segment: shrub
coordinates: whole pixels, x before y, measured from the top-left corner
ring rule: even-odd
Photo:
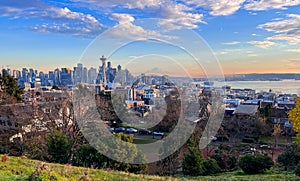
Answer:
[[[61,132],[57,131],[56,131],[49,136],[47,143],[47,151],[50,156],[49,161],[59,163],[64,164],[68,162],[71,145],[69,143],[68,137],[62,134]]]
[[[237,160],[235,156],[232,152],[232,149],[229,147],[225,145],[220,145],[219,149],[216,150],[214,155],[210,157],[216,160],[218,164],[221,169],[227,171],[227,170],[231,170],[235,168],[237,164]]]
[[[108,158],[99,153],[97,150],[88,144],[87,144],[79,147],[74,154],[73,160],[72,163],[75,166],[80,166],[98,168],[104,168],[107,164]]]
[[[270,169],[274,164],[274,163],[270,157],[266,155],[258,154],[251,155],[253,154],[248,154],[243,156],[242,156],[239,162],[239,165],[242,170],[247,174],[257,174],[263,172],[268,169]]]
[[[203,175],[204,173],[204,167],[203,162],[204,160],[201,153],[197,148],[192,148],[194,149],[190,149],[190,154],[189,154],[184,157],[183,164],[183,173],[186,175],[196,176]]]
[[[222,172],[221,171],[221,169],[217,163],[216,160],[212,159],[213,158],[209,158],[203,161],[204,171],[204,175],[212,175],[218,173]]]
[[[278,156],[278,162],[285,166],[286,167],[291,168],[295,168],[295,166],[299,163],[300,157],[300,150],[299,146],[292,146],[287,149],[283,153]]]
[[[298,163],[298,164],[294,172],[295,172],[296,175],[300,177],[300,163]]]

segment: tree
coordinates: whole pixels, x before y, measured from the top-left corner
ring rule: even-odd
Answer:
[[[270,157],[266,155],[258,154],[251,155],[253,154],[248,154],[243,156],[242,156],[239,162],[239,165],[242,170],[247,174],[256,174],[264,172],[266,170],[271,168],[274,164],[274,163]]]
[[[293,109],[288,113],[289,119],[293,124],[293,127],[297,133],[296,138],[297,138],[296,141],[298,143],[300,143],[300,98],[297,98],[295,108]]]
[[[55,131],[50,135],[49,136],[47,144],[47,151],[50,156],[49,161],[63,164],[67,163],[69,159],[70,148],[71,146],[69,142],[68,137],[62,134],[63,133],[59,131]]]
[[[216,152],[215,153],[211,158],[215,159],[222,170],[231,170],[235,168],[237,164],[237,160],[232,149],[228,146],[224,145],[220,145],[218,149],[214,151]]]
[[[189,154],[184,157],[183,164],[183,173],[186,175],[196,176],[203,175],[205,170],[204,169],[204,164],[203,166],[204,159],[199,149],[194,147],[195,148],[190,148],[190,154]]]
[[[298,163],[298,164],[294,172],[295,172],[296,175],[300,177],[300,163]]]
[[[278,144],[278,138],[281,134],[282,132],[281,125],[279,124],[275,124],[274,126],[274,130],[272,134],[274,137],[274,147],[277,148]]]
[[[221,171],[221,169],[216,161],[217,160],[211,159],[213,158],[209,158],[205,160],[204,160],[203,164],[204,168],[204,173],[202,174],[207,175],[212,175],[218,173],[222,172]]]
[[[24,90],[18,86],[17,79],[14,78],[8,74],[6,70],[3,69],[2,71],[2,75],[0,75],[0,92],[4,92],[7,93],[12,96],[19,102],[22,100],[22,95],[24,92]]]
[[[292,146],[286,149],[283,153],[278,156],[278,162],[286,167],[290,168],[294,168],[299,162],[300,164],[300,147],[296,145],[294,146]]]
[[[108,165],[108,161],[109,159],[98,152],[95,148],[88,144],[84,144],[86,145],[81,145],[76,151],[73,158],[72,163],[75,166],[80,166],[96,168],[104,168]]]

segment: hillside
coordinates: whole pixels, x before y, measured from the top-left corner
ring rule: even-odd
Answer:
[[[178,181],[209,180],[268,180],[272,181],[277,180],[299,180],[300,178],[291,173],[284,174],[273,170],[268,173],[260,175],[245,175],[239,171],[228,173],[221,174],[216,176],[212,176],[189,178],[184,178],[183,176],[173,177],[165,177],[145,175],[138,175],[129,173],[113,171],[92,169],[78,167],[74,167],[69,165],[54,164],[50,163],[46,163],[21,157],[13,157],[9,156],[7,161],[3,162],[3,155],[0,155],[2,159],[0,163],[0,181],[17,181],[27,180],[33,172],[37,170],[41,173],[39,179],[44,181],[52,179],[52,180],[67,181],[89,180],[94,181],[102,181],[106,180],[113,181],[126,181],[138,180],[147,181]],[[84,179],[84,173],[87,173],[87,178],[89,179]]]

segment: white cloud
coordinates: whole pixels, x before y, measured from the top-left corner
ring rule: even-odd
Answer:
[[[300,53],[300,48],[296,49],[288,49],[284,51],[286,52],[291,52],[296,53]]]
[[[284,63],[284,65],[290,69],[300,69],[300,59],[287,59],[283,60],[280,62]]]
[[[163,0],[71,0],[71,1],[90,5],[91,4],[95,6],[103,8],[104,7],[112,7],[121,6],[130,9],[138,8],[139,9],[143,9],[147,7],[156,7],[160,6]]]
[[[125,23],[134,22],[135,18],[131,15],[127,14],[122,14],[114,13],[113,15],[112,13],[111,19],[114,20],[118,21],[120,23]]]
[[[287,19],[283,19],[283,20],[269,22],[258,26],[258,28],[268,31],[276,33],[276,35],[266,38],[268,40],[276,40],[287,41],[291,44],[296,44],[300,42],[300,15],[298,14],[289,14],[288,16],[287,14]]]
[[[234,42],[226,42],[221,44],[228,45],[237,45],[241,43],[237,41],[232,41]]]
[[[173,3],[169,2],[169,3],[164,4],[160,9],[158,13],[159,18],[163,18],[159,21],[159,25],[163,26],[169,29],[179,29],[183,27],[190,28],[196,28],[198,27],[197,23],[205,23],[203,20],[203,14],[196,13],[192,13],[190,8],[185,5],[181,4]]]
[[[203,0],[187,0],[186,2],[189,4],[193,4],[199,7],[203,7],[208,9],[211,10],[210,14],[214,16],[225,16],[233,14],[240,9],[245,0],[209,0],[211,1]]]
[[[265,49],[275,45],[277,43],[270,41],[252,41],[248,42],[248,43],[256,46],[260,48],[264,48]]]
[[[220,52],[215,52],[216,55],[224,55],[229,53],[230,52],[222,51]]]
[[[128,14],[120,14],[114,13],[116,14],[112,14],[111,19],[118,21],[118,25],[111,29],[107,33],[107,35],[112,37],[115,38],[129,39],[138,40],[143,39],[156,38],[171,39],[175,37],[172,37],[163,35],[158,32],[151,30],[147,30],[140,26],[135,25],[134,22],[134,17]]]
[[[51,25],[45,23],[41,25],[37,25],[29,29],[37,32],[58,33],[69,34],[79,36],[96,36],[105,29],[105,26],[100,23],[96,18],[91,15],[72,11],[68,7],[63,8],[55,7],[38,0],[27,1],[23,0],[13,0],[9,1],[0,3],[0,14],[7,16],[10,16],[14,18],[33,18],[40,19],[51,22]]]
[[[158,24],[168,29],[179,29],[183,27],[192,28],[197,28],[199,23],[205,23],[203,20],[203,14],[195,13],[195,9],[190,8],[182,2],[177,2],[173,0],[125,0],[127,1],[121,0],[73,0],[71,1],[76,2],[88,7],[92,7],[108,11],[107,10],[108,8],[119,7],[130,9],[142,9],[144,14],[149,14],[150,18],[160,18],[161,20]]]
[[[291,14],[287,15],[288,19],[276,21],[266,23],[258,26],[258,28],[265,29],[265,30],[277,33],[280,33],[292,31],[298,29],[300,29],[300,15],[296,14]]]
[[[280,34],[276,35],[266,38],[268,40],[286,41],[290,43],[291,44],[296,44],[300,43],[300,29],[299,31],[291,32],[284,34]]]
[[[244,6],[246,10],[252,10],[259,11],[273,9],[284,9],[289,6],[295,6],[300,4],[300,0],[251,0]]]
[[[248,53],[247,56],[250,57],[254,57],[259,56],[257,54],[253,53]]]

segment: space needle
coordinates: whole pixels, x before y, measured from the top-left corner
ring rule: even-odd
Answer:
[[[100,59],[102,62],[102,79],[104,89],[106,86],[107,81],[106,80],[106,62],[107,58],[103,57],[105,56],[103,54],[102,57]]]

